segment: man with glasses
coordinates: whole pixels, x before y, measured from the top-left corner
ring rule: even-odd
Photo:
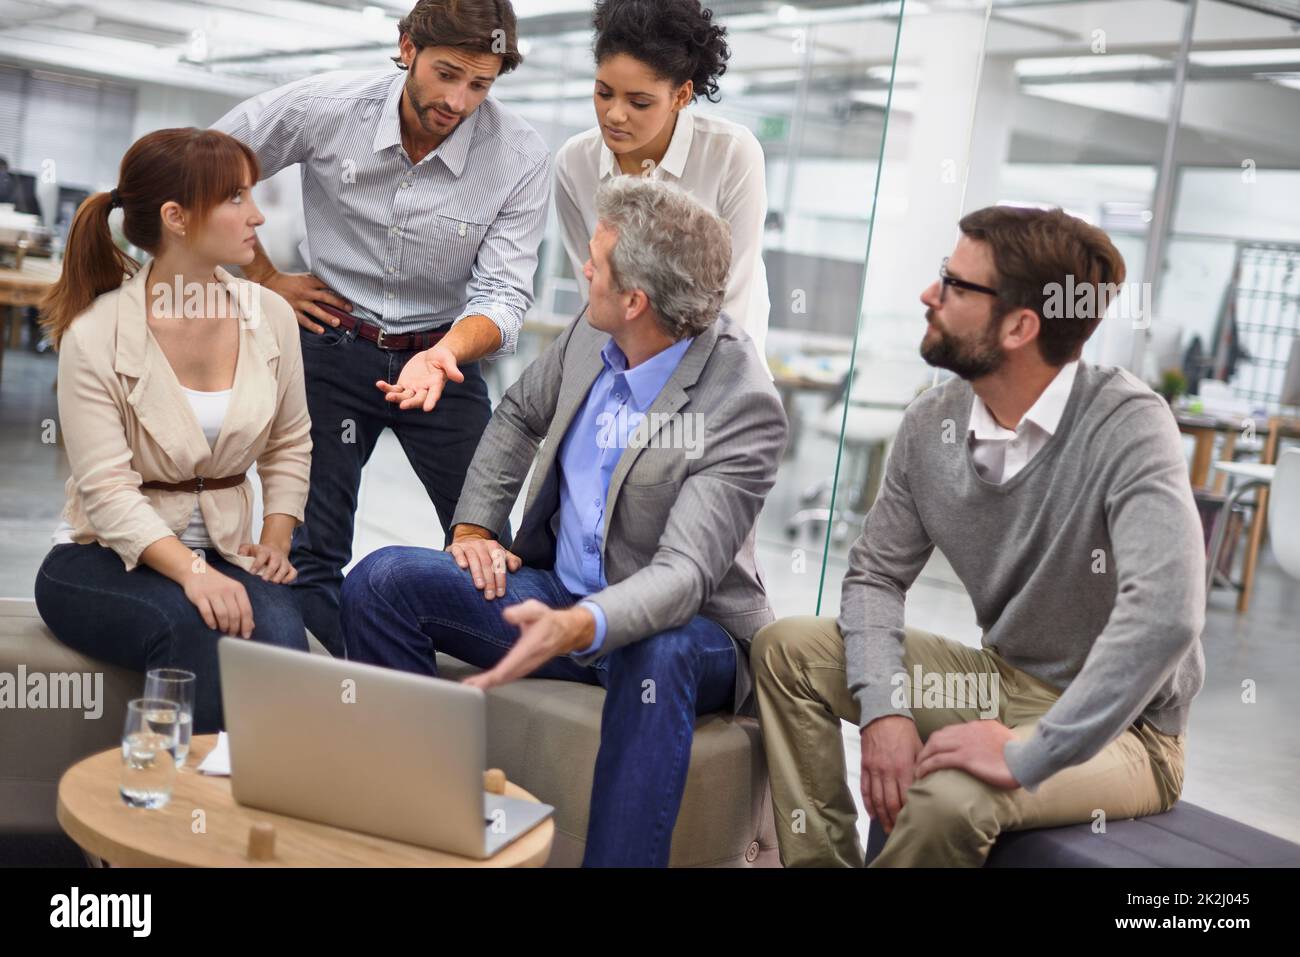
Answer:
[[[1180,796],[1189,705],[1203,681],[1204,549],[1177,428],[1164,401],[1126,370],[1081,362],[1082,350],[1125,276],[1122,258],[1104,232],[1058,210],[988,207],[964,217],[957,246],[921,299],[926,307],[922,357],[958,376],[921,395],[907,410],[888,462],[883,486],[850,553],[838,619],[809,617],[782,619],[757,634],[751,656],[784,864],[860,866],[863,860],[843,758],[841,720],[854,721],[861,731],[861,791],[865,807],[890,836],[873,866],[980,866],[1000,832],[1140,816],[1167,810]],[[904,626],[904,596],[937,546],[969,592],[983,636],[978,649]],[[1063,289],[1086,294],[1062,303]]]

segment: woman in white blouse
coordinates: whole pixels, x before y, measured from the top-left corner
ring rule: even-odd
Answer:
[[[675,183],[730,224],[732,234],[732,264],[723,310],[746,330],[763,358],[770,303],[761,246],[767,209],[764,156],[756,137],[742,125],[686,109],[700,94],[714,103],[718,98],[717,78],[725,72],[729,52],[723,28],[712,23],[712,12],[695,0],[598,0],[594,12],[596,72],[594,98],[597,126],[568,140],[557,154],[555,199],[565,246],[584,297],[588,294],[582,267],[588,257],[587,245],[596,228],[595,196],[598,185],[609,176],[625,174],[654,176]]]

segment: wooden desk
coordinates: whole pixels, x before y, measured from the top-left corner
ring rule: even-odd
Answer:
[[[1258,553],[1266,526],[1270,490],[1267,486],[1256,491],[1256,505],[1248,536],[1241,590],[1239,594],[1237,607],[1238,613],[1244,613],[1248,610],[1257,564]],[[1276,416],[1268,419],[1264,449],[1261,454],[1261,463],[1273,465],[1277,463],[1282,438],[1300,439],[1300,419]]]
[[[815,377],[782,369],[774,372],[774,384],[782,402],[787,419],[787,442],[784,458],[791,459],[795,457],[803,429],[802,417],[797,406],[797,395],[802,392],[813,392],[835,397],[844,389],[844,376],[835,376]]]
[[[1216,435],[1224,434],[1224,445],[1217,460],[1232,460],[1237,437],[1253,420],[1255,436],[1265,441],[1260,457],[1261,464],[1276,464],[1281,439],[1300,439],[1300,419],[1274,416],[1265,420],[1243,417],[1239,419],[1177,411],[1175,417],[1181,432],[1194,436],[1195,442],[1190,477],[1193,488],[1207,490],[1210,470],[1216,458],[1214,452]],[[1237,607],[1238,613],[1245,613],[1249,607],[1259,551],[1267,521],[1268,489],[1263,487],[1256,494],[1256,501],[1249,531]],[[1223,493],[1226,476],[1221,473],[1216,476],[1212,492]]]
[[[1253,426],[1254,436],[1265,441],[1260,461],[1266,464],[1275,464],[1278,438],[1300,439],[1300,420],[1277,416],[1258,418],[1247,416],[1236,417],[1178,411],[1174,415],[1180,431],[1194,437],[1195,445],[1190,472],[1191,485],[1198,489],[1209,489],[1209,473],[1215,460],[1232,460],[1237,437]],[[1222,493],[1225,476],[1216,476],[1213,492]],[[1221,433],[1224,437],[1224,448],[1215,456],[1215,439]]]
[[[118,747],[85,759],[66,771],[59,783],[57,817],[62,829],[89,854],[118,866],[168,866],[245,867],[282,866],[407,867],[539,867],[547,861],[554,836],[554,822],[548,819],[485,862],[248,807],[233,801],[230,778],[198,774],[195,768],[216,744],[216,734],[194,737],[186,767],[177,773],[172,798],[165,808],[154,810],[127,808],[119,794],[122,760]],[[276,828],[275,857],[270,861],[253,861],[246,857],[250,825],[264,820]],[[508,782],[506,795],[536,801],[531,794]],[[194,833],[194,810],[203,810],[206,832]]]
[[[21,340],[21,318],[17,311],[20,307],[36,305],[48,289],[61,276],[61,263],[55,263],[51,260],[35,258],[29,255],[23,258],[21,268],[0,268],[0,307],[7,315],[6,320],[9,324],[8,334],[0,327],[0,364],[7,339],[8,348],[17,348]]]
[[[21,269],[9,268],[0,268],[0,305],[15,306],[36,305],[45,292],[61,276],[61,264],[48,259],[43,259],[26,256],[23,261]]]
[[[1180,432],[1194,437],[1195,443],[1190,470],[1190,481],[1194,489],[1208,489],[1210,471],[1216,458],[1215,449],[1216,439],[1221,433],[1224,437],[1224,447],[1217,459],[1232,460],[1237,436],[1253,421],[1255,425],[1255,434],[1261,437],[1267,434],[1268,426],[1264,420],[1255,420],[1250,417],[1232,418],[1200,413],[1176,412],[1175,416]],[[1215,477],[1214,492],[1222,494],[1225,478],[1222,474]]]

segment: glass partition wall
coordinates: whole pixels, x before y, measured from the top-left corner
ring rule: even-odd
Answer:
[[[1232,388],[1260,407],[1276,411],[1300,297],[1300,142],[1294,135],[1300,104],[1300,5],[1250,0],[937,0],[905,3],[892,88],[875,96],[890,99],[860,321],[855,337],[847,399],[835,410],[843,419],[833,511],[825,539],[818,613],[835,614],[847,553],[878,488],[883,463],[907,401],[944,377],[918,359],[925,311],[919,297],[958,238],[961,215],[992,203],[1059,206],[1105,229],[1126,259],[1128,285],[1084,350],[1086,360],[1124,366],[1155,386],[1165,369],[1179,367],[1194,339],[1210,357],[1231,333],[1256,334],[1258,358],[1243,362]],[[937,551],[910,593],[908,623],[974,642],[980,634],[968,598]],[[1233,276],[1250,269],[1274,287],[1251,318],[1226,327]]]

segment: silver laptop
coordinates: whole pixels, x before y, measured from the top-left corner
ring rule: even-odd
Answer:
[[[453,682],[228,637],[219,641],[221,686],[230,753],[233,796],[240,804],[479,859],[487,858],[553,814],[550,805],[484,793],[486,703],[483,691]]]

